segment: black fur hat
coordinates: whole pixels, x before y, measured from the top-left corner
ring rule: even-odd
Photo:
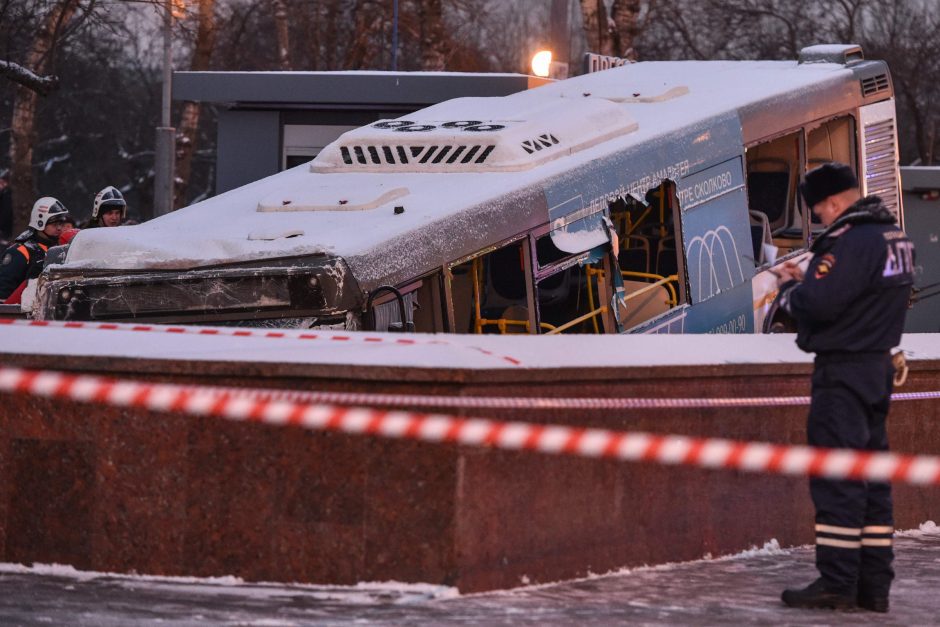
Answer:
[[[852,169],[848,166],[840,163],[833,162],[824,164],[806,173],[804,180],[799,186],[800,191],[806,203],[807,207],[811,208],[818,203],[833,195],[858,187],[858,181]]]

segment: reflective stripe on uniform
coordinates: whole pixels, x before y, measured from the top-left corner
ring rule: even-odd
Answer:
[[[861,540],[861,546],[880,547],[889,547],[893,545],[893,539],[889,538],[867,538],[863,537]]]
[[[893,526],[866,526],[862,528],[862,534],[868,535],[869,534],[889,534],[894,532]]]
[[[19,245],[16,250],[21,253],[20,254],[24,256],[27,263],[28,264],[30,260],[30,256],[29,249],[24,245]]]
[[[857,537],[861,535],[863,531],[861,528],[852,528],[821,524],[815,524],[815,530],[818,534],[820,532],[840,535]]]
[[[823,524],[815,524],[816,538],[816,544],[826,546],[849,549],[857,549],[861,547],[861,539],[862,529]]]
[[[816,537],[816,545],[830,546],[833,547],[851,549],[859,549],[862,545],[862,541],[852,541],[842,540],[826,537]]]
[[[861,542],[863,546],[870,547],[891,547],[893,544],[893,534],[894,530],[893,526],[887,525],[871,525],[863,527]]]

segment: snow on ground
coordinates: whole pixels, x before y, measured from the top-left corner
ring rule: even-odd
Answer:
[[[241,625],[264,626],[330,625],[556,625],[665,624],[700,625],[729,624],[772,625],[922,625],[939,624],[935,592],[940,584],[940,528],[930,520],[915,530],[897,533],[897,577],[892,594],[892,611],[887,617],[858,610],[849,612],[795,610],[783,607],[778,597],[783,588],[804,585],[815,577],[812,547],[781,549],[775,541],[736,555],[684,563],[629,569],[579,580],[471,595],[459,595],[451,588],[422,584],[374,583],[348,587],[246,583],[236,578],[205,579],[132,576],[82,572],[69,567],[0,565],[0,624],[31,625]]]

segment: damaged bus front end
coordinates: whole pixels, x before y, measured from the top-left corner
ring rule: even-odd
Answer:
[[[317,255],[313,257],[271,260],[261,263],[202,268],[184,271],[148,270],[120,273],[97,270],[79,272],[62,265],[51,265],[40,282],[34,309],[37,318],[58,320],[129,321],[164,323],[218,323],[268,320],[271,326],[292,326],[342,328],[358,328],[359,315],[364,299],[345,262],[339,257]]]

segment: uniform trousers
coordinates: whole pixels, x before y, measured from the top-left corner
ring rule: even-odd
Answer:
[[[887,597],[893,577],[893,513],[890,483],[811,478],[810,490],[816,513],[816,565],[828,589],[842,594],[878,597]],[[817,355],[812,380],[812,396],[807,428],[808,442],[813,447],[856,449],[871,451],[888,451],[886,422],[893,385],[894,369],[888,352],[871,353],[822,353]]]

